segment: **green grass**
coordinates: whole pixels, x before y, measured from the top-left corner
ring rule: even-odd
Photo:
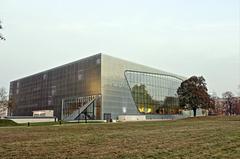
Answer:
[[[5,119],[0,119],[0,127],[4,127],[13,126],[17,126],[20,125],[11,120]]]
[[[179,158],[201,159],[204,158],[229,158],[236,159],[240,158],[240,115],[233,117],[207,117],[195,118],[173,121],[154,121],[142,122],[114,123],[68,124],[43,126],[0,128],[0,158],[94,158],[137,158],[172,158],[170,159]]]

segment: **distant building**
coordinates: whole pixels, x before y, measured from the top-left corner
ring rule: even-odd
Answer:
[[[215,98],[215,109],[211,111],[212,114],[219,115],[229,115],[230,110],[229,110],[230,108],[227,103],[227,100],[224,98]],[[231,109],[232,109],[231,111],[233,115],[240,115],[240,97],[233,97],[231,101],[232,105]]]
[[[33,115],[33,111],[50,110],[54,110],[54,115],[63,120],[70,120],[82,118],[95,119],[116,119],[120,115],[137,115],[141,114],[152,115],[167,115],[180,114],[177,95],[177,89],[185,78],[181,76],[156,69],[109,56],[104,54],[98,54],[71,63],[16,80],[10,83],[10,98],[16,102],[11,111],[14,116],[29,116]]]

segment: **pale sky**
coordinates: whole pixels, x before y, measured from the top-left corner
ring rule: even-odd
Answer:
[[[193,75],[202,75],[206,80],[209,92],[215,91],[219,97],[223,92],[228,90],[236,94],[238,85],[240,84],[240,0],[117,0],[21,0],[0,0],[0,19],[4,28],[0,31],[6,37],[7,41],[0,41],[0,53],[1,57],[0,68],[0,85],[9,88],[9,82],[13,80],[92,55],[99,53],[103,53],[184,76],[189,77]]]

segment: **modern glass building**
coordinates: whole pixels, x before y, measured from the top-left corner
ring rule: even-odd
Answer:
[[[67,120],[81,119],[85,118],[90,119],[117,119],[119,115],[134,115],[147,114],[154,115],[181,114],[178,104],[178,100],[176,91],[180,84],[185,78],[177,75],[120,59],[103,54],[98,54],[71,63],[16,80],[10,83],[10,98],[14,103],[11,110],[12,115],[17,116],[31,116],[33,111],[40,110],[53,110],[55,116],[60,119]]]

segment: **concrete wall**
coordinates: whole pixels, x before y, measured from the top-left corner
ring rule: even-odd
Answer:
[[[146,120],[146,116],[144,115],[120,115],[119,117],[118,115],[118,120],[122,122],[127,121],[145,121]]]
[[[27,122],[31,123],[46,122],[54,122],[55,120],[54,116],[53,118],[49,117],[43,117],[39,118],[33,117],[7,117],[7,119],[9,119],[17,123],[29,123]]]
[[[53,117],[54,115],[54,111],[52,110],[39,110],[37,111],[33,111],[33,116],[36,117],[40,116],[49,117]]]

